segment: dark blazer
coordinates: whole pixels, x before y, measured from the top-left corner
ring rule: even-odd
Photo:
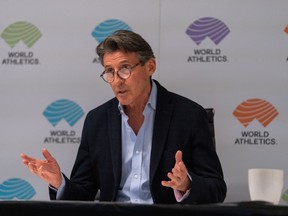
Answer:
[[[154,203],[177,203],[172,189],[161,185],[161,181],[167,178],[167,174],[174,167],[175,161],[175,154],[177,150],[182,150],[183,154],[183,160],[188,169],[192,179],[192,186],[189,196],[182,202],[191,204],[212,203],[223,202],[226,195],[226,187],[220,162],[215,150],[212,139],[209,133],[209,128],[205,109],[198,104],[184,97],[168,91],[156,81],[158,92],[152,144],[150,170],[150,187],[152,196]],[[66,184],[63,196],[63,200],[94,200],[98,189],[100,189],[100,201],[115,201],[120,183],[121,179],[121,116],[118,107],[118,100],[114,98],[87,113],[83,128],[81,141],[74,166],[72,170],[70,180],[65,175]],[[55,199],[56,195],[55,191],[49,188],[50,200]]]

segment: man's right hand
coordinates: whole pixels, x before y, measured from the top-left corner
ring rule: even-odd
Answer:
[[[44,155],[45,160],[41,160],[33,158],[25,154],[21,154],[22,161],[24,165],[26,165],[31,172],[36,175],[55,188],[58,189],[61,184],[62,180],[62,176],[60,167],[57,162],[55,158],[51,155],[47,149],[43,149],[42,151],[43,157]]]

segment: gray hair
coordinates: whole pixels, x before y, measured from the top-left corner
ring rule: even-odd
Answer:
[[[110,53],[114,52],[118,50],[123,50],[123,51],[128,53],[133,52],[137,53],[140,62],[142,66],[143,65],[150,59],[155,57],[152,49],[146,40],[145,40],[138,34],[134,32],[127,30],[118,30],[113,33],[113,34],[109,36],[98,45],[96,49],[96,53],[98,54],[101,64],[104,65],[103,60],[104,54],[106,53]]]

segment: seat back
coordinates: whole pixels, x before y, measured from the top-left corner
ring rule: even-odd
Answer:
[[[208,118],[209,125],[209,129],[213,140],[213,143],[216,150],[215,132],[214,123],[214,118],[215,112],[214,108],[205,108]]]

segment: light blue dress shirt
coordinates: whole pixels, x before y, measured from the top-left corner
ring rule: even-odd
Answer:
[[[121,178],[120,187],[118,191],[117,201],[122,202],[141,203],[145,203],[152,204],[153,202],[151,195],[150,188],[149,180],[150,166],[150,156],[152,143],[152,139],[154,120],[156,109],[156,103],[157,89],[156,85],[152,80],[152,89],[147,103],[144,109],[143,113],[144,117],[144,121],[137,135],[134,132],[128,123],[128,117],[125,113],[122,105],[119,103],[119,109],[121,114],[122,122],[122,174]]]

